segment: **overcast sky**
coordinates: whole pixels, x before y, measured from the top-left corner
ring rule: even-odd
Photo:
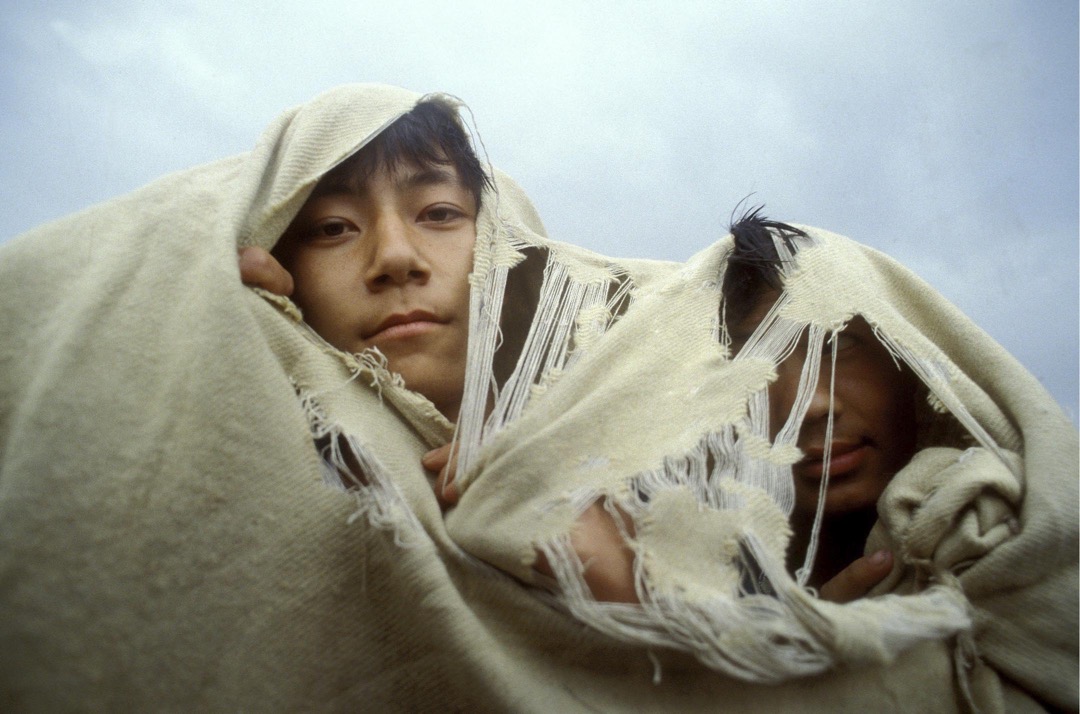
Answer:
[[[890,253],[935,285],[1026,364],[1077,420],[1078,373],[1078,8],[1075,0],[862,1],[540,2],[267,2],[112,2],[9,3],[0,26],[0,191],[0,241],[56,217],[137,187],[165,173],[246,150],[277,113],[339,83],[373,81],[460,95],[471,107],[492,161],[517,179],[536,201],[551,236],[613,255],[683,260],[723,235],[732,210],[745,196],[766,204],[769,217],[827,227]]]

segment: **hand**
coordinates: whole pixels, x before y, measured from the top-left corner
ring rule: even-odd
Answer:
[[[571,544],[578,558],[585,567],[583,577],[594,598],[602,602],[640,603],[636,590],[634,568],[635,554],[627,544],[615,519],[600,501],[596,501],[579,516],[570,536]],[[553,578],[553,572],[544,554],[539,551],[534,570]],[[617,509],[622,520],[630,535],[634,535],[634,526],[629,517],[621,509]]]
[[[893,555],[885,549],[869,555],[858,558],[822,586],[819,594],[822,599],[837,603],[846,603],[862,597],[885,578],[891,572],[893,564]]]
[[[459,496],[454,479],[456,472],[456,455],[452,462],[450,456],[452,443],[448,443],[438,448],[427,452],[422,458],[422,464],[426,470],[439,473],[433,489],[440,506],[444,511],[457,504]]]
[[[238,249],[238,260],[242,282],[248,286],[261,288],[277,295],[288,296],[292,294],[294,289],[294,282],[292,277],[278,261],[268,252],[264,249],[256,246],[248,246]]]

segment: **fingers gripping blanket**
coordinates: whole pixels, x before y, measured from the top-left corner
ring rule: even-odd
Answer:
[[[272,248],[321,177],[415,105],[421,96],[390,87],[358,86],[336,89],[279,118],[252,152],[181,173],[18,238],[0,250],[4,304],[0,352],[0,699],[6,710],[220,710],[760,711],[933,711],[1033,706],[1076,707],[1076,432],[1031,375],[931,289],[884,256],[818,230],[787,264],[784,294],[749,348],[733,359],[719,289],[732,243],[722,240],[683,265],[608,259],[547,238],[536,212],[513,182],[496,171],[477,220],[465,393],[456,425],[388,370],[379,352],[341,353],[307,328],[293,303],[240,286],[235,250],[244,244]],[[885,491],[870,547],[887,543],[901,562],[876,597],[841,606],[820,601],[785,570],[799,414],[775,436],[768,426],[768,387],[793,340],[804,334],[819,345],[858,314],[925,385],[927,446]],[[595,602],[569,538],[582,511],[597,501],[627,518],[640,605]],[[454,439],[461,501],[444,516],[419,461],[425,450]],[[552,565],[554,580],[533,570],[540,554]]]

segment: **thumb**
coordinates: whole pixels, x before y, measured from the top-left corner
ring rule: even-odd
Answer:
[[[460,497],[455,483],[456,469],[456,458],[450,459],[452,444],[448,443],[426,453],[422,458],[423,467],[430,471],[438,471],[438,476],[434,485],[435,496],[444,510],[456,504]]]
[[[821,587],[820,594],[822,599],[838,603],[846,603],[864,596],[891,572],[893,563],[893,554],[886,550],[881,550],[869,555],[857,559]]]
[[[264,249],[256,246],[247,246],[238,249],[238,262],[242,281],[245,285],[261,288],[277,295],[288,296],[294,292],[294,282],[292,277],[275,257]]]

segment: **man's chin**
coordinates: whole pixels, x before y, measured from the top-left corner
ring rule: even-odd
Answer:
[[[842,517],[848,514],[862,513],[868,510],[876,510],[876,504],[881,491],[866,484],[852,483],[841,484],[831,484],[825,495],[824,514],[826,518]],[[812,519],[817,510],[818,492],[816,488],[818,482],[814,482],[815,489],[798,489],[796,493],[796,504],[795,511],[805,513]]]

